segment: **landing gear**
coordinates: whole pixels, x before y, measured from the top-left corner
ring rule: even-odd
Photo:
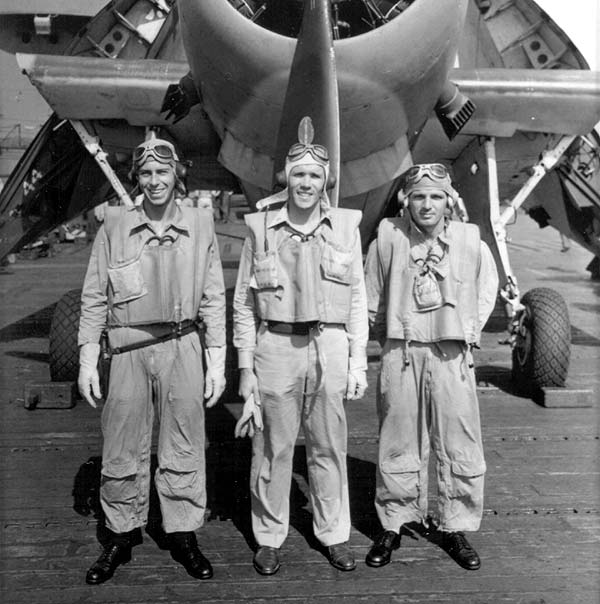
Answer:
[[[531,176],[501,215],[500,212],[494,138],[485,141],[489,180],[490,215],[500,259],[507,281],[499,295],[504,301],[509,320],[510,342],[512,349],[512,376],[514,384],[519,392],[534,395],[547,387],[564,387],[569,367],[571,346],[569,314],[565,301],[559,293],[549,288],[534,288],[521,297],[509,260],[506,242],[506,225],[539,181],[556,164],[575,137],[563,137],[554,148],[543,153],[539,162],[533,167]]]
[[[545,387],[564,387],[570,360],[570,325],[567,307],[563,298],[554,290],[547,288],[534,288],[526,293],[521,300],[523,309],[516,314],[513,321],[512,340],[512,378],[520,391],[535,392]]]

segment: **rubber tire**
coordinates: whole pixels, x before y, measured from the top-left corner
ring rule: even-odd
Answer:
[[[68,292],[60,298],[55,308],[50,328],[49,339],[49,368],[52,381],[77,381],[79,366],[79,353],[77,340],[81,305],[81,289],[76,289]]]
[[[522,322],[530,338],[529,347],[522,336],[517,335],[517,344],[512,352],[512,377],[518,389],[522,391],[535,392],[544,387],[564,387],[568,372],[571,349],[571,327],[566,303],[559,293],[549,288],[534,288],[526,293],[521,300],[525,308]]]

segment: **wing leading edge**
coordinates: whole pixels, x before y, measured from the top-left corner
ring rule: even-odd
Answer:
[[[542,70],[496,69],[462,70],[456,69],[451,72],[451,79],[473,100],[477,107],[475,114],[463,129],[463,134],[511,137],[516,131],[551,132],[561,134],[587,134],[600,120],[600,73],[580,70]],[[167,121],[160,111],[163,99],[168,86],[179,81],[188,71],[187,63],[155,60],[126,60],[78,57],[18,54],[17,58],[20,66],[60,118],[79,119],[124,119],[132,125],[142,126],[165,125]]]
[[[590,132],[600,120],[600,72],[577,70],[490,69],[467,70],[455,69],[449,76],[477,106],[475,113],[462,131],[463,134],[510,137],[517,131],[548,132],[567,135],[582,135]]]
[[[88,120],[95,119],[124,119],[133,126],[164,125],[168,123],[160,111],[168,85],[178,82],[188,71],[187,63],[145,59],[137,60],[127,60],[87,57],[17,54],[18,64],[59,117],[66,119]]]

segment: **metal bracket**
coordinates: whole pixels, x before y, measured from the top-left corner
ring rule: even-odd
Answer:
[[[507,277],[507,282],[500,291],[500,296],[506,301],[505,307],[508,319],[512,319],[520,305],[519,299],[520,295],[516,278],[511,268],[506,241],[506,230],[504,225],[499,224],[500,216],[500,204],[497,167],[495,143],[495,138],[489,137],[484,140],[484,146],[487,164],[488,182],[488,195],[490,206],[490,219],[494,229],[494,234],[503,269]]]
[[[97,137],[90,134],[82,122],[78,120],[69,120],[71,124],[85,146],[107,178],[123,205],[128,206],[133,206],[133,203],[128,193],[107,160],[107,154],[102,148]]]
[[[507,282],[500,291],[500,295],[505,302],[505,309],[510,322],[509,331],[514,334],[517,329],[520,315],[524,308],[520,301],[520,294],[516,277],[512,272],[506,242],[506,226],[539,182],[557,163],[576,137],[572,136],[563,136],[553,148],[542,152],[540,159],[532,168],[532,174],[518,192],[504,211],[500,213],[500,204],[495,144],[495,139],[491,137],[486,138],[484,142],[488,172],[488,194],[490,202],[490,216],[502,265],[507,277]]]
[[[539,182],[556,164],[561,158],[564,153],[575,139],[573,134],[568,136],[562,136],[554,148],[542,152],[540,160],[532,167],[532,174],[529,179],[525,182],[519,191],[499,218],[498,223],[498,227],[504,227],[524,202],[535,187]]]

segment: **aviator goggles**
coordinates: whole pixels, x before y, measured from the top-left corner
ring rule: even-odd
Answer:
[[[134,149],[133,154],[133,162],[138,165],[144,162],[147,158],[152,156],[155,159],[161,162],[170,161],[180,161],[172,145],[166,141],[163,141],[159,139],[153,139],[143,143]]]
[[[296,143],[291,146],[287,155],[287,161],[294,162],[301,158],[308,153],[316,160],[321,163],[325,163],[329,161],[329,157],[328,150],[324,146],[317,144],[310,144]]]
[[[443,164],[437,163],[432,163],[430,164],[417,164],[408,169],[404,174],[404,180],[406,184],[413,184],[419,181],[426,176],[435,181],[448,181],[450,177],[447,169]]]

